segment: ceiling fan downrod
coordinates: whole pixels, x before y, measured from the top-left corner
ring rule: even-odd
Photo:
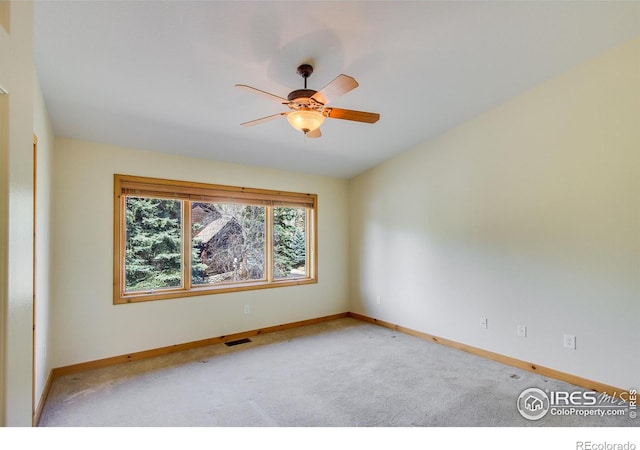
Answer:
[[[297,67],[297,73],[304,78],[304,89],[307,89],[307,78],[310,77],[313,72],[313,68],[311,65],[307,64],[303,64]]]
[[[289,93],[287,99],[291,102],[301,101],[303,105],[308,106],[308,99],[312,97],[317,91],[307,88],[307,79],[313,72],[313,67],[308,64],[303,64],[297,67],[297,73],[304,78],[304,88],[295,90]],[[300,109],[295,107],[291,109]]]

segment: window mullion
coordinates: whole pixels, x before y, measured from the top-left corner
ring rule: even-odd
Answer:
[[[273,206],[266,206],[265,217],[265,249],[266,253],[265,257],[266,267],[266,278],[269,283],[273,282],[274,278],[274,263],[273,256],[274,258],[273,245],[274,219],[273,220],[274,210]]]
[[[183,221],[182,230],[183,260],[183,289],[190,290],[192,286],[191,283],[192,264],[191,249],[192,245],[191,234],[191,205],[189,201],[185,200],[182,203],[182,223]]]

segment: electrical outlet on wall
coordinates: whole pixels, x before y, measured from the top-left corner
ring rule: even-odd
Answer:
[[[488,319],[486,318],[481,318],[480,324],[482,328],[487,329],[488,327]]]
[[[243,312],[244,310],[244,314],[250,314],[251,312],[250,306],[249,304],[245,304],[244,307]]]
[[[575,350],[576,348],[576,336],[574,335],[565,334],[563,340],[565,349],[566,348]]]
[[[517,328],[517,336],[520,337],[526,337],[527,335],[527,329],[526,325],[518,325]]]

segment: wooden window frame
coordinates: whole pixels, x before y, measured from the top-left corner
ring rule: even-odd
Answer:
[[[114,211],[113,304],[121,304],[204,295],[310,284],[317,283],[317,194],[312,194],[280,191],[192,182],[114,174]],[[265,244],[266,248],[265,267],[265,279],[213,285],[191,286],[191,214],[190,201],[215,202],[231,202],[243,204],[265,206]],[[125,264],[126,226],[125,199],[127,195],[182,200],[182,286],[147,292],[125,292]],[[273,208],[279,206],[306,207],[307,243],[307,276],[290,279],[274,278],[273,257]]]

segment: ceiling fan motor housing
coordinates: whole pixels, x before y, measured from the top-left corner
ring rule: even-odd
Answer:
[[[317,92],[312,89],[296,89],[295,91],[291,91],[287,97],[287,99],[291,102],[298,100],[303,100],[311,97]]]
[[[290,101],[294,101],[308,99],[314,95],[317,91],[309,89],[299,89],[293,91],[288,95],[287,99]]]
[[[324,105],[313,98],[312,97],[317,91],[309,89],[299,89],[293,91],[289,93],[288,98],[289,102],[287,106],[292,110],[308,110],[321,111]]]

